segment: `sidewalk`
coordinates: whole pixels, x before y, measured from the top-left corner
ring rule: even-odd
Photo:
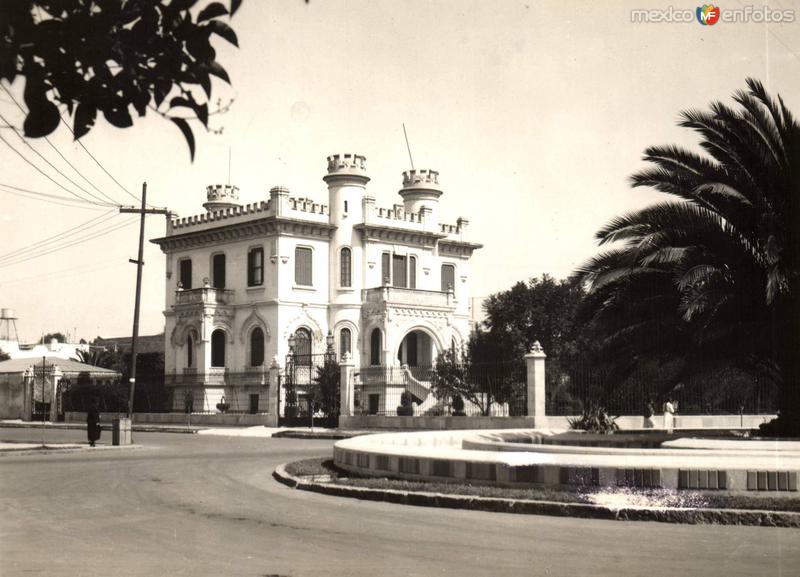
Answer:
[[[0,423],[0,428],[37,428],[82,430],[86,429],[86,423],[70,423],[45,421],[44,424],[40,421],[2,420]],[[170,424],[146,424],[132,424],[132,431],[137,432],[166,432],[175,433],[194,434],[204,429],[201,427]],[[101,424],[102,431],[111,431],[111,422],[105,422]]]

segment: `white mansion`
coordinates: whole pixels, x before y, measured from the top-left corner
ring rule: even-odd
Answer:
[[[349,353],[355,366],[432,366],[437,351],[466,342],[470,331],[469,258],[480,245],[468,241],[468,221],[460,217],[454,225],[439,222],[440,190],[437,171],[415,170],[403,172],[402,203],[380,209],[366,190],[368,181],[364,155],[346,154],[329,156],[327,169],[328,205],[293,197],[285,187],[271,188],[269,200],[240,206],[236,186],[208,186],[205,214],[170,221],[165,237],[154,240],[166,255],[165,368],[171,386],[203,388],[203,410],[212,410],[222,394],[231,395],[225,375],[253,374],[252,391],[246,391],[251,412],[266,410],[267,399],[258,397],[259,377],[275,358],[282,364],[292,339],[294,353],[324,353],[332,338],[337,357]],[[175,409],[182,408],[183,397],[175,393]],[[195,393],[194,407],[197,411],[200,399]],[[250,380],[239,381],[245,390]]]

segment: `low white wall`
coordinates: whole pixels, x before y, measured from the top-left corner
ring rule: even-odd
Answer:
[[[339,417],[339,427],[349,429],[420,430],[502,429],[519,428],[540,428],[569,429],[569,419],[577,417],[557,416],[531,417],[485,417],[481,416],[459,417],[445,416],[439,417],[405,417],[366,415],[344,417]],[[675,415],[675,429],[747,429],[756,428],[761,424],[775,418],[775,415]],[[621,430],[635,430],[643,428],[643,418],[639,416],[622,416],[615,419]],[[663,428],[663,416],[655,416],[656,428]]]
[[[185,425],[189,424],[200,426],[255,426],[262,425],[272,427],[277,426],[277,419],[275,415],[269,414],[244,414],[240,413],[216,414],[192,414],[190,418],[184,413],[134,413],[133,420],[134,424],[164,424]],[[86,412],[66,412],[65,417],[65,422],[86,422]],[[108,423],[118,417],[117,413],[101,413],[101,422]]]
[[[355,429],[414,430],[453,430],[476,429],[535,428],[539,422],[534,417],[486,417],[482,416],[462,417],[443,416],[435,417],[428,416],[412,417],[403,417],[368,415],[358,416],[339,416],[339,428]]]

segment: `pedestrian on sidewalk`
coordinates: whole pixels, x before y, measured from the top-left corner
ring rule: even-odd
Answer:
[[[650,429],[655,428],[655,422],[653,417],[655,412],[654,404],[652,399],[650,399],[644,404],[643,415],[643,427],[646,429]]]
[[[664,427],[668,434],[672,434],[674,427],[674,415],[676,410],[673,401],[672,397],[668,396],[665,403],[663,407],[664,417]]]
[[[100,439],[101,433],[100,416],[96,401],[93,401],[87,413],[87,435],[90,447],[94,447],[96,441]]]

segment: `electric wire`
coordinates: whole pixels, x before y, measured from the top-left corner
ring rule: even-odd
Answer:
[[[135,223],[139,220],[138,215],[120,224],[97,231],[91,235],[74,240],[73,242],[58,246],[49,250],[35,254],[26,256],[10,262],[0,263],[0,268],[4,268],[10,266],[23,263],[34,259],[60,251],[82,243],[111,233]]]
[[[108,203],[101,203],[89,201],[65,187],[60,183],[54,179],[26,157],[10,143],[0,134],[0,140],[21,158],[25,162],[31,166],[37,171],[57,186],[70,194],[83,201],[88,203],[103,206],[112,206]]]
[[[110,201],[115,204],[121,204],[116,200],[101,190],[82,173],[70,162],[52,142],[46,135],[45,140],[56,152],[73,170],[77,174],[93,188],[99,193]],[[0,85],[11,100],[17,107],[21,111],[26,114],[28,113],[6,86],[0,83]]]
[[[95,201],[90,201],[88,198],[83,200],[97,204],[120,206],[118,202],[114,201],[110,203],[82,187],[73,180],[52,163],[34,147],[29,143],[25,137],[21,135],[17,129],[12,127],[12,130],[17,137],[21,140],[24,145],[32,151],[40,158],[60,175],[68,181],[74,186],[95,199]],[[8,120],[0,113],[0,119],[7,124],[10,124]],[[73,192],[73,195],[81,198],[78,194]]]
[[[26,252],[38,250],[43,245],[54,243],[99,225],[109,220],[112,216],[116,216],[115,211],[108,211],[103,214],[95,217],[87,221],[65,230],[52,236],[38,241],[16,250],[0,255],[0,262],[17,257],[21,254]]]
[[[101,207],[68,197],[28,190],[3,183],[0,183],[0,191],[5,193],[43,202],[54,205],[85,210],[101,211],[106,210],[105,206]]]

